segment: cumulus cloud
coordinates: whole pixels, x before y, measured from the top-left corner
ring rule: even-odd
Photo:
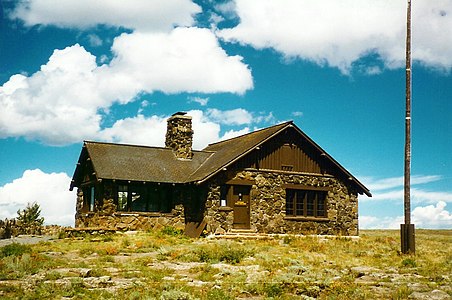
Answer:
[[[169,33],[137,33],[123,34],[115,39],[112,48],[114,56],[110,63],[99,66],[96,63],[96,57],[77,44],[61,50],[55,50],[47,63],[37,72],[29,76],[17,74],[12,76],[0,89],[0,138],[11,137],[24,137],[30,140],[38,140],[49,145],[62,145],[103,136],[101,125],[102,118],[101,111],[107,111],[115,103],[125,104],[135,100],[140,93],[158,91],[166,93],[195,92],[207,93],[228,92],[240,94],[253,87],[250,69],[241,61],[240,56],[228,56],[220,46],[214,35],[208,29],[192,28],[178,28]]]
[[[201,7],[189,0],[155,0],[151,1],[133,0],[124,1],[120,0],[67,0],[59,1],[57,6],[54,1],[44,0],[19,1],[14,10],[10,13],[9,17],[22,20],[26,26],[41,25],[51,25],[64,28],[75,28],[86,29],[101,24],[116,27],[125,27],[131,29],[136,29],[142,31],[166,31],[171,29],[175,26],[191,26],[194,22],[194,15],[201,12]]]
[[[406,2],[400,1],[384,0],[380,1],[332,0],[267,0],[256,2],[252,0],[236,0],[235,10],[241,21],[236,27],[219,30],[216,34],[227,41],[250,45],[258,49],[272,48],[281,53],[288,59],[299,58],[312,61],[318,64],[336,67],[346,74],[350,72],[354,62],[370,54],[377,54],[387,69],[403,66],[405,54]],[[427,66],[449,71],[452,67],[452,58],[451,51],[452,37],[445,28],[452,28],[452,2],[445,0],[432,1],[424,0],[413,2],[413,59]],[[367,74],[377,74],[382,71],[376,66],[369,66]]]
[[[365,216],[359,216],[359,227],[362,229],[396,229],[400,228],[400,224],[404,223],[404,221],[403,216],[393,217],[381,217],[369,216],[363,215]]]
[[[143,115],[137,115],[139,116],[118,120],[111,127],[104,130],[100,133],[101,140],[112,142],[157,146],[164,147],[166,129],[168,116],[157,116],[155,115],[147,117]],[[249,126],[236,130],[226,130],[222,136],[222,125],[241,125],[253,122],[252,118],[243,123],[243,119],[239,118],[239,124],[236,118],[220,118],[220,116],[230,116],[237,112],[237,110],[228,110],[222,111],[214,108],[215,113],[211,114],[213,109],[209,109],[205,111],[199,110],[191,110],[187,112],[192,118],[192,126],[194,131],[193,144],[193,148],[199,150],[205,148],[208,144],[242,135],[250,132]],[[238,110],[242,114],[251,116],[251,113],[243,109]]]
[[[419,228],[452,228],[452,213],[451,213],[445,209],[447,205],[444,201],[440,201],[433,205],[429,205],[424,207],[420,206],[415,208],[412,212],[412,216],[413,222]]]
[[[193,28],[176,28],[168,34],[164,33],[147,34],[141,33],[123,34],[115,38],[112,50],[115,56],[109,66],[105,66],[99,71],[108,73],[110,85],[112,77],[116,79],[115,84],[121,84],[125,81],[127,86],[134,85],[141,90],[149,92],[157,90],[167,93],[192,92],[212,93],[229,92],[242,94],[253,87],[252,77],[249,67],[242,62],[242,56],[230,56],[222,49],[213,33],[207,29],[191,27]]]
[[[249,127],[246,127],[240,130],[232,130],[226,131],[224,135],[219,139],[221,140],[225,140],[229,139],[246,134],[250,132],[250,131]]]
[[[71,179],[66,173],[46,173],[38,169],[33,170],[26,170],[21,177],[0,187],[0,219],[17,217],[17,210],[25,208],[28,203],[37,202],[41,208],[41,214],[45,219],[45,224],[54,224],[70,226],[74,225],[76,193],[69,191],[69,187]]]
[[[97,68],[94,56],[89,53],[82,47],[77,45],[61,50],[55,50],[47,63],[36,73],[28,77],[20,74],[14,75],[0,88],[0,137],[22,137],[39,140],[49,144],[62,144],[79,141],[85,137],[91,137],[100,129],[99,125],[101,119],[97,112],[98,109],[106,108],[111,105],[112,100],[105,97],[97,86],[97,82],[95,72]]]
[[[416,228],[433,229],[452,229],[452,214],[446,208],[447,204],[443,201],[438,201],[435,205],[419,206],[414,208],[412,212],[412,223],[415,224]],[[400,229],[400,224],[404,223],[404,216],[388,217],[380,217],[365,215],[359,217],[359,226],[363,229]]]

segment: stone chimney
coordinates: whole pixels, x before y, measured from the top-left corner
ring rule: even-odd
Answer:
[[[175,156],[179,159],[191,159],[193,155],[192,150],[193,137],[192,122],[192,117],[185,114],[185,112],[177,112],[170,117],[167,121],[167,131],[166,136],[165,147],[172,149]]]

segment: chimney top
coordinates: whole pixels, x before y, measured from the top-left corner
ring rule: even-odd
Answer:
[[[165,147],[170,148],[174,151],[173,152],[178,159],[190,159],[193,157],[192,146],[193,137],[192,122],[192,117],[185,112],[175,112],[167,121],[167,131],[166,136]]]

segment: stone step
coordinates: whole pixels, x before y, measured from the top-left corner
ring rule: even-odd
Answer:
[[[232,229],[229,231],[225,233],[228,234],[256,234],[257,232],[256,230],[252,229]]]

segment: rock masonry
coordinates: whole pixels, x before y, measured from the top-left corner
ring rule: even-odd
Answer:
[[[339,180],[330,176],[316,176],[254,171],[244,171],[236,174],[235,179],[253,181],[250,197],[251,223],[250,230],[258,233],[281,234],[311,234],[334,235],[358,235],[358,197],[356,192],[351,190]],[[286,218],[285,211],[285,201],[286,197],[285,184],[296,184],[317,187],[330,187],[327,197],[327,217],[316,220],[312,218]],[[206,211],[207,231],[218,234],[223,234],[233,230],[233,208],[220,207],[220,187],[216,182],[212,182],[206,203]]]

